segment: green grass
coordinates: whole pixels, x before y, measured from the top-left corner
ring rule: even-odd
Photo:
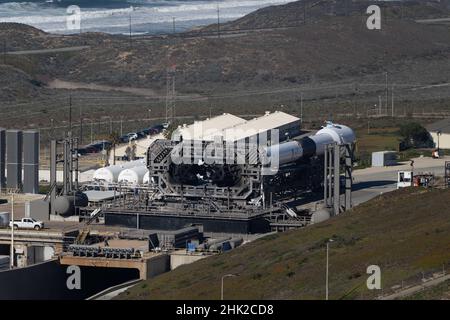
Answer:
[[[392,286],[400,284],[403,279],[408,279],[423,271],[437,268],[450,261],[450,252],[447,247],[450,242],[450,205],[450,190],[405,189],[383,195],[355,208],[351,211],[317,225],[260,239],[235,250],[180,267],[175,270],[146,281],[147,287],[143,289],[141,284],[130,289],[118,297],[124,299],[220,299],[220,277],[228,273],[240,274],[237,278],[226,278],[225,293],[226,299],[323,299],[325,295],[325,249],[327,239],[334,238],[330,251],[330,299],[371,299],[382,292],[370,291],[364,286],[367,279],[366,270],[369,265],[380,265],[382,272],[382,283],[385,294]]]
[[[422,156],[431,156],[431,149],[408,149],[403,151],[399,151],[399,144],[402,139],[397,128],[388,126],[383,128],[379,123],[376,128],[372,128],[369,132],[365,129],[360,128],[356,130],[357,140],[356,161],[358,164],[357,168],[360,169],[371,166],[371,156],[372,152],[381,151],[398,151],[398,161],[405,161]]]
[[[357,141],[356,160],[358,164],[358,168],[362,168],[371,166],[371,156],[372,152],[381,151],[398,151],[399,142],[402,140],[398,132],[398,128],[388,127],[386,128],[373,128],[369,131],[366,129],[360,129],[356,130]]]

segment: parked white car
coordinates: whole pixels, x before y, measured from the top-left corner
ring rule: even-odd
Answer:
[[[42,221],[38,221],[32,218],[21,218],[23,219],[19,220],[10,221],[9,226],[11,227],[13,226],[15,230],[20,229],[29,229],[40,230],[44,228],[44,224]]]
[[[129,133],[128,136],[129,141],[137,140],[138,138],[138,137],[137,133]]]

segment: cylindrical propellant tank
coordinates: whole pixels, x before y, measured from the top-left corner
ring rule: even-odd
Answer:
[[[121,183],[129,184],[134,185],[141,184],[143,183],[143,179],[148,170],[145,166],[139,166],[141,167],[136,167],[123,170],[119,175],[118,178],[118,182]]]
[[[97,181],[103,181],[109,183],[113,183],[118,181],[118,178],[120,174],[124,169],[128,169],[130,168],[144,166],[145,164],[145,160],[134,160],[136,161],[132,161],[124,163],[120,165],[114,165],[97,169],[94,173],[93,175],[93,179]]]
[[[330,122],[324,128],[320,130],[314,135],[304,138],[300,140],[290,141],[276,145],[271,146],[266,149],[266,154],[273,164],[273,157],[278,156],[278,165],[282,165],[287,163],[294,162],[303,157],[307,157],[317,155],[323,155],[324,153],[325,146],[329,144],[336,143],[339,145],[355,143],[356,137],[354,131],[347,126],[334,124]]]
[[[85,193],[79,192],[75,193],[77,194],[71,195],[65,195],[57,197],[54,204],[56,214],[66,217],[71,216],[75,214],[75,207],[83,207],[88,205],[88,198]]]

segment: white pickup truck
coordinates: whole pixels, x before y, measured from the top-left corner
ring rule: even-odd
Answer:
[[[19,220],[10,221],[9,226],[11,227],[13,226],[15,230],[20,229],[32,229],[39,230],[44,228],[44,224],[42,221],[38,221],[34,219],[30,218],[21,218],[23,219]]]

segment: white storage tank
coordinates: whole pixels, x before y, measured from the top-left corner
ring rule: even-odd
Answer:
[[[322,222],[327,220],[330,219],[331,215],[330,210],[326,208],[324,208],[314,212],[311,217],[311,224],[314,224]]]
[[[137,166],[141,166],[145,165],[145,160],[134,160],[136,161],[127,162],[120,165],[114,165],[97,169],[94,173],[93,176],[93,180],[98,181],[103,181],[109,183],[111,183],[118,182],[118,178],[121,172],[125,169],[132,168]]]
[[[119,175],[118,180],[119,183],[123,183],[133,185],[141,184],[143,183],[143,179],[148,170],[145,166],[139,166],[141,167],[136,167],[123,170]]]

